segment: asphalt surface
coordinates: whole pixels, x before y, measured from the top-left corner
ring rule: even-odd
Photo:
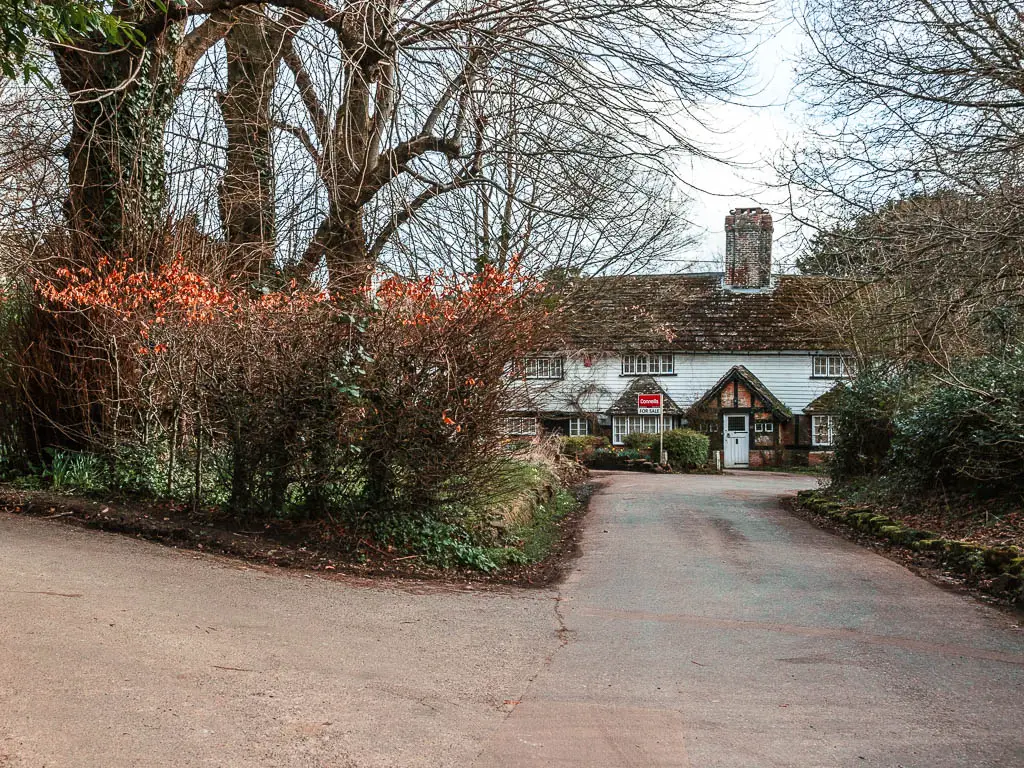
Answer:
[[[791,516],[777,505],[778,496],[814,484],[808,477],[743,472],[719,477],[602,473],[603,490],[594,498],[580,557],[565,584],[550,590],[467,590],[428,585],[327,580],[252,568],[238,563],[44,521],[0,516],[0,768],[123,766],[480,766],[737,766],[897,766],[926,768],[1024,766],[1024,635],[1006,615],[920,579],[900,566]]]

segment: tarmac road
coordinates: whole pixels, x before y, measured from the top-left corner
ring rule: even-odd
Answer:
[[[971,599],[934,586],[894,563],[793,517],[778,506],[778,496],[814,484],[810,478],[769,473],[687,476],[600,473],[604,488],[593,500],[580,558],[565,584],[550,590],[467,590],[430,585],[308,578],[44,521],[0,515],[0,767],[220,766],[479,766],[734,766],[738,768],[864,766],[930,768],[1024,766],[1024,635],[1011,619]]]

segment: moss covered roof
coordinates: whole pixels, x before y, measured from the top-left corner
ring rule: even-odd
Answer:
[[[740,291],[723,288],[721,274],[614,276],[581,279],[573,283],[567,292],[565,342],[568,348],[615,351],[686,351],[705,352],[728,351],[832,350],[843,348],[840,341],[829,336],[817,319],[815,309],[830,281],[828,277],[784,275],[775,277],[772,288],[758,291]]]
[[[637,415],[637,395],[642,394],[652,394],[661,393],[663,398],[662,408],[665,415],[680,415],[684,412],[651,376],[639,376],[631,381],[611,406],[607,409],[607,413],[617,415]]]

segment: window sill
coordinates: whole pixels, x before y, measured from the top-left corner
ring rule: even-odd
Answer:
[[[637,373],[633,374],[625,373],[620,373],[619,378],[637,378],[643,376],[649,376],[657,378],[666,377],[674,377],[678,375],[675,373]]]

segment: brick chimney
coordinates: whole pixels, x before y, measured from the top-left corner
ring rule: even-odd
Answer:
[[[759,207],[733,209],[725,219],[726,244],[725,267],[725,286],[738,289],[759,289],[770,286],[771,268],[771,257],[773,226],[771,215],[767,210]]]

